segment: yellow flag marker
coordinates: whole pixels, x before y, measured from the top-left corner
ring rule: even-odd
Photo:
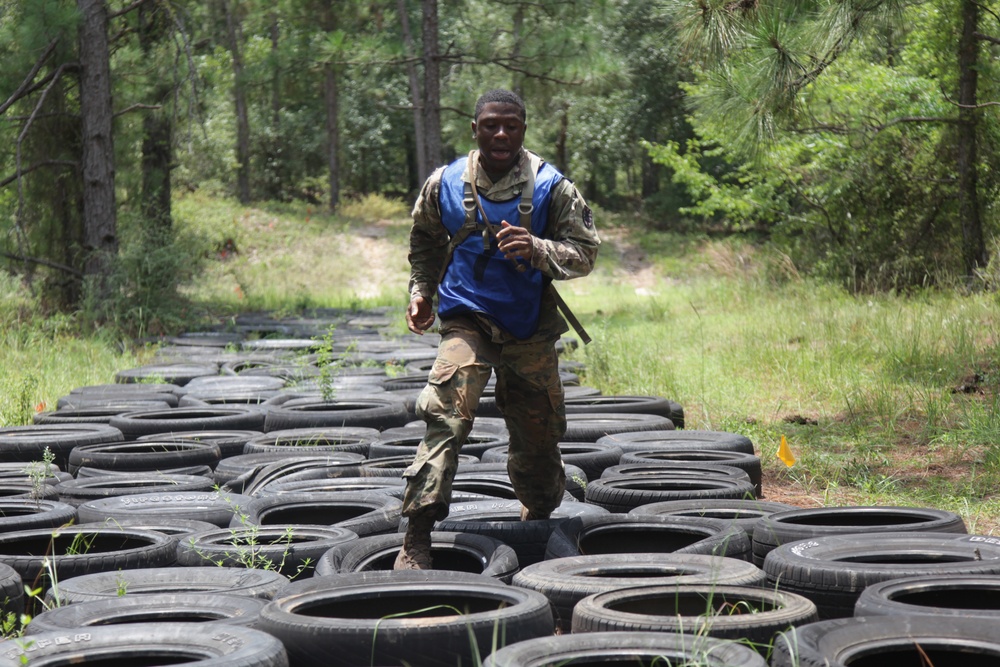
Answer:
[[[777,454],[778,457],[786,466],[791,467],[797,462],[787,442],[785,435],[782,434]]]

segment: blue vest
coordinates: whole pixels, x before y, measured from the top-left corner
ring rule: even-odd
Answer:
[[[507,260],[498,249],[495,237],[489,233],[489,249],[484,249],[482,218],[477,211],[476,217],[480,231],[472,233],[455,249],[450,263],[438,288],[439,303],[438,312],[441,317],[473,312],[485,314],[516,338],[523,339],[530,337],[537,330],[541,297],[545,283],[543,274],[524,260],[515,260],[526,267],[525,271],[517,272],[514,261]],[[440,192],[440,207],[443,224],[452,238],[465,223],[466,211],[463,205],[464,189],[463,173],[467,164],[467,157],[462,157],[446,167],[442,177]],[[543,163],[535,178],[531,219],[531,234],[542,238],[546,231],[551,190],[564,176],[548,163]],[[480,193],[482,205],[491,224],[499,227],[501,220],[520,225],[519,196],[507,201],[491,202]]]

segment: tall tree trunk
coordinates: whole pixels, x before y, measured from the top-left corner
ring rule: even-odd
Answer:
[[[115,195],[115,169],[112,125],[113,118],[110,69],[107,29],[108,23],[107,10],[104,0],[78,0],[77,4],[81,17],[79,37],[80,71],[80,96],[82,141],[82,202],[84,226],[84,249],[87,254],[84,265],[84,276],[95,280],[99,296],[104,294],[112,260],[118,249]]]
[[[987,262],[978,198],[977,177],[977,123],[979,112],[975,107],[977,103],[978,65],[979,44],[975,34],[978,28],[980,5],[976,0],[962,0],[962,28],[958,50],[959,82],[958,100],[960,121],[957,128],[957,165],[959,185],[958,199],[962,239],[962,252],[966,273],[971,276],[977,268],[985,266]]]
[[[565,174],[569,176],[569,163],[567,143],[568,135],[569,113],[569,103],[563,103],[559,120],[559,128],[556,141],[555,153],[556,167]]]
[[[338,74],[335,63],[328,62],[324,66],[324,98],[326,113],[327,151],[327,162],[329,174],[329,208],[331,212],[335,211],[339,204],[340,192],[340,170],[339,155],[340,147],[339,124],[339,89]],[[324,6],[322,27],[328,33],[334,32],[337,28],[337,9],[335,5],[335,0],[328,0]]]
[[[238,164],[237,177],[238,200],[243,204],[250,203],[250,135],[241,46],[241,26],[233,8],[228,0],[221,0],[225,16],[228,46],[231,56],[234,79],[233,89],[237,129],[237,138],[236,155]]]
[[[280,28],[278,14],[272,11],[270,15],[269,28],[271,46],[272,68],[271,91],[271,101],[272,123],[276,131],[280,126],[281,94],[281,67],[279,45],[280,47]]]
[[[168,109],[148,110],[143,118],[143,133],[141,166],[142,172],[141,209],[144,219],[153,233],[153,242],[166,242],[172,224],[171,213],[171,171],[173,158],[172,145],[172,119]],[[167,17],[163,8],[156,4],[148,3],[138,7],[138,40],[146,62],[151,64],[156,61],[157,50],[167,33]],[[166,76],[162,76],[153,86],[150,97],[153,104],[163,107],[168,103],[172,89]]]
[[[438,8],[437,0],[422,0],[423,10],[422,33],[424,74],[424,106],[423,110],[425,139],[425,166],[428,173],[442,163],[440,104],[440,65]]]
[[[524,4],[518,4],[514,11],[512,26],[512,43],[511,58],[512,64],[516,67],[521,67],[519,62],[521,54],[524,22]],[[512,92],[523,98],[524,94],[523,89],[524,75],[519,72],[515,71],[512,74]]]
[[[430,172],[427,167],[423,109],[423,96],[420,86],[416,64],[414,43],[405,0],[397,0],[397,6],[401,24],[405,56],[407,61],[407,71],[413,110],[414,133],[416,158],[417,180],[418,184],[422,184],[427,178]]]

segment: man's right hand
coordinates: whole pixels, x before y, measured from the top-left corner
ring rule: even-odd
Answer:
[[[406,312],[406,320],[409,330],[414,333],[421,335],[433,324],[435,316],[430,301],[421,296],[415,296],[412,299]]]

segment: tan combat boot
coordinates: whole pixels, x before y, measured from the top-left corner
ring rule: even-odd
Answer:
[[[411,517],[404,538],[403,545],[394,563],[393,570],[432,570],[431,545],[431,531],[435,521],[432,515],[423,514]]]

